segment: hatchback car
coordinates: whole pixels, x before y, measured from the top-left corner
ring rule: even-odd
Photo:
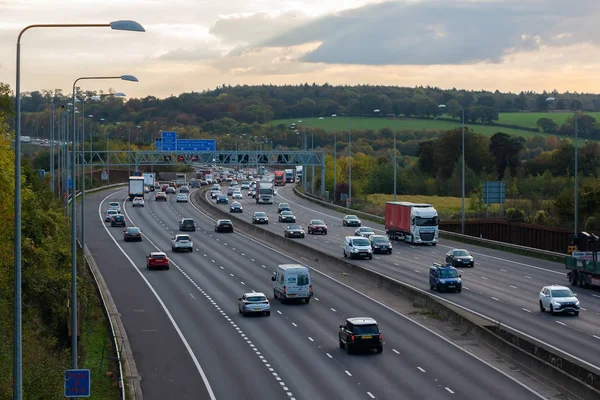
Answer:
[[[371,235],[369,238],[374,253],[381,253],[392,254],[392,245],[388,237],[384,235]]]
[[[236,201],[237,202],[233,202],[230,206],[230,212],[233,213],[237,213],[235,212],[241,213],[243,212],[243,208],[241,204],[240,203]]]
[[[361,317],[347,318],[344,324],[339,326],[339,347],[346,350],[349,355],[357,350],[370,350],[375,349],[378,353],[382,353],[383,349],[383,341],[382,334],[376,321],[371,318]]]
[[[360,227],[362,224],[361,220],[355,215],[347,215],[342,219],[343,226],[355,226]]]
[[[224,219],[220,219],[215,222],[214,227],[214,231],[217,232],[233,232],[234,230],[233,223],[229,220]]]
[[[117,210],[112,209],[108,209],[106,213],[104,219],[105,222],[111,222],[113,216],[118,214]]]
[[[126,227],[126,222],[125,217],[121,214],[117,214],[111,217],[111,227],[120,226]]]
[[[360,236],[368,238],[372,235],[375,235],[375,233],[372,228],[366,227],[360,227],[355,230],[355,236]]]
[[[108,208],[108,210],[116,210],[119,214],[121,211],[120,203],[118,202],[110,202]]]
[[[180,251],[184,251],[193,252],[193,243],[192,239],[189,235],[185,234],[177,234],[171,240],[172,251],[176,252]]]
[[[145,205],[144,199],[141,197],[135,197],[132,202],[132,207],[141,206],[139,207],[144,207]]]
[[[216,199],[216,204],[228,204],[228,197],[225,195],[224,194],[220,194]]]
[[[223,194],[220,190],[211,190],[210,195],[211,195],[211,199],[215,199],[219,196]]]
[[[165,192],[163,191],[159,192],[158,191],[155,195],[155,201],[167,201],[167,196]]]
[[[263,293],[257,292],[250,293],[245,293],[242,297],[238,298],[238,308],[239,312],[244,316],[254,313],[263,314],[269,317],[270,313],[270,302]]]
[[[190,188],[189,187],[184,185],[185,186],[181,186],[179,190],[179,193],[188,193],[190,192]]]
[[[168,187],[167,188],[165,192],[167,194],[176,194],[176,189],[174,187],[170,186]]]
[[[132,241],[142,241],[142,233],[140,228],[136,227],[128,227],[123,231],[124,233],[124,240],[125,242]]]
[[[549,311],[553,315],[557,313],[572,313],[575,315],[579,315],[580,307],[580,303],[576,296],[568,287],[555,285],[543,287],[539,294],[539,306],[541,312]]]
[[[294,214],[290,211],[282,211],[279,216],[278,218],[279,222],[290,222],[294,223],[296,222],[296,218]]]
[[[462,249],[451,249],[446,255],[446,262],[450,264],[455,267],[474,267],[474,259],[472,255],[466,250]]]
[[[301,238],[305,238],[305,232],[303,228],[299,225],[288,225],[284,230],[284,236],[288,238],[298,237]]]
[[[189,218],[183,218],[179,223],[179,230],[182,231],[196,231],[196,225],[193,219]]]
[[[176,201],[177,203],[182,202],[188,202],[188,198],[187,194],[183,193],[179,193],[178,195],[177,193]]]
[[[149,193],[150,190],[148,186],[145,186],[144,189],[144,193]]]
[[[291,209],[288,203],[279,203],[278,207],[278,211],[277,212],[281,214],[284,211],[291,211]]]
[[[268,217],[266,213],[264,212],[256,212],[253,214],[252,223],[255,224],[268,224]]]
[[[250,186],[248,182],[242,182],[241,185],[241,189],[244,190],[248,190]]]
[[[147,262],[146,265],[149,270],[156,268],[165,269],[169,270],[169,259],[164,252],[151,252],[146,258]]]
[[[307,227],[308,234],[314,234],[319,233],[325,235],[326,235],[328,231],[328,228],[324,221],[316,219],[312,219],[314,220],[311,220]]]
[[[237,191],[233,193],[232,198],[232,199],[237,200],[241,200],[243,197],[242,193],[240,192],[242,191]]]

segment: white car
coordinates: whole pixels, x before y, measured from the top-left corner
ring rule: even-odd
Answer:
[[[173,238],[171,238],[172,251],[176,252],[181,251],[186,251],[193,252],[193,242],[191,237],[187,234],[178,234]]]
[[[148,186],[145,186],[144,189],[144,193],[149,193],[149,189],[150,190]]]
[[[132,202],[132,207],[134,207],[139,206],[144,207],[145,205],[144,199],[141,197],[135,197]]]
[[[243,196],[241,192],[242,191],[237,191],[232,194],[232,199],[237,200],[239,200],[243,198]]]
[[[569,288],[565,286],[552,285],[543,287],[539,294],[539,304],[541,312],[549,311],[553,315],[557,313],[573,313],[574,315],[578,315],[580,310],[580,303],[574,293]]]
[[[121,208],[119,202],[110,202],[108,208],[108,210],[116,210],[120,215],[121,211]]]
[[[259,313],[264,314],[268,316],[270,315],[270,302],[266,297],[264,293],[256,292],[250,293],[244,293],[242,297],[238,299],[238,308],[239,312],[245,316],[252,313]]]
[[[181,202],[188,202],[188,198],[187,194],[183,193],[178,193],[180,194],[177,194],[176,202],[178,203]]]

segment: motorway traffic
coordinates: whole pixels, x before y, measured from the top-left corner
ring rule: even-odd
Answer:
[[[493,366],[469,353],[432,331],[334,280],[312,272],[314,299],[308,304],[283,304],[272,299],[273,288],[271,277],[280,264],[299,263],[285,255],[282,250],[269,248],[240,233],[215,233],[213,227],[214,221],[206,217],[191,203],[178,203],[175,196],[168,196],[167,202],[156,202],[153,195],[146,196],[145,207],[133,208],[131,202],[124,201],[126,190],[101,193],[87,197],[89,221],[97,221],[88,225],[88,245],[112,293],[127,330],[141,377],[145,398],[224,399],[238,398],[261,399],[449,399],[531,399],[544,397]],[[338,328],[348,317],[370,317],[377,321],[382,332],[384,347],[383,353],[348,355],[339,345]],[[123,228],[112,227],[103,220],[109,201],[120,201],[127,225],[140,227],[143,235],[142,242],[124,242]],[[271,316],[246,317],[238,313],[238,297],[254,291],[265,293],[271,303]],[[190,253],[171,252],[171,238],[178,233],[180,220],[188,217],[194,219],[198,230],[188,233],[194,242],[194,251]],[[146,256],[155,251],[164,251],[172,261],[170,270],[146,270]],[[379,256],[368,262],[384,264],[388,257],[399,258],[398,254]],[[244,219],[255,205],[244,199]],[[336,229],[330,224],[332,231],[326,240],[338,240]],[[260,206],[271,216],[277,206]],[[267,229],[284,230],[280,224],[270,224]],[[311,238],[299,239],[315,245],[321,241]],[[280,198],[289,195],[286,190],[280,191]],[[425,249],[410,249],[414,254]]]
[[[569,285],[563,265],[445,240],[441,240],[436,247],[425,245],[409,245],[402,242],[393,242],[393,254],[375,254],[372,260],[347,260],[362,267],[371,269],[425,290],[429,290],[428,269],[435,262],[444,262],[446,251],[455,248],[468,248],[475,258],[475,267],[461,269],[463,293],[431,293],[474,312],[514,328],[572,356],[594,368],[600,368],[600,330],[598,324],[600,313],[600,296],[592,290],[577,288],[576,293],[582,305],[581,314],[576,317],[569,315],[554,315],[539,312],[538,297],[541,287],[552,284]],[[243,196],[244,213],[233,215],[250,223],[254,212],[259,211],[266,212],[269,218],[269,225],[259,225],[264,229],[283,235],[287,223],[278,222],[277,205],[280,201],[288,203],[299,224],[306,230],[310,219],[322,219],[328,226],[328,236],[308,235],[303,239],[292,239],[336,257],[343,258],[343,242],[346,235],[354,235],[355,227],[342,227],[344,214],[327,209],[293,194],[291,184],[278,189],[273,205],[257,204],[251,197]],[[371,227],[379,234],[386,234],[382,225],[363,220],[363,226]],[[207,196],[205,200],[214,205]]]

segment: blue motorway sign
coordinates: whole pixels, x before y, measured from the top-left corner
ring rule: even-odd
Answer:
[[[68,178],[67,188],[68,187],[70,190],[73,186],[73,182],[71,178]]]
[[[39,175],[41,179],[44,179],[45,177],[45,171],[44,169],[40,169],[39,171]]]
[[[178,139],[177,142],[177,152],[208,151],[216,151],[216,140],[188,139]]]
[[[91,385],[90,369],[71,369],[65,371],[65,385],[64,383],[65,391],[65,397],[69,398],[78,397],[90,397]]]
[[[160,151],[162,148],[162,138],[155,138],[155,147],[157,151]]]
[[[177,147],[177,133],[174,131],[163,131],[162,134],[162,139],[161,150],[164,151],[175,151],[177,150],[176,145]]]

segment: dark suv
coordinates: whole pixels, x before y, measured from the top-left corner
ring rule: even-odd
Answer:
[[[461,276],[455,268],[449,264],[445,265],[434,263],[434,265],[430,267],[429,278],[430,288],[439,291],[450,291],[461,292],[462,288],[462,283]]]
[[[182,231],[196,231],[196,225],[193,219],[189,218],[185,218],[180,221],[179,226],[179,230]]]
[[[382,335],[377,323],[373,318],[348,318],[345,322],[345,324],[339,326],[339,347],[345,350],[350,354],[357,350],[369,350],[376,349],[377,353],[382,353],[383,347]]]
[[[111,227],[120,226],[126,227],[126,221],[124,216],[120,214],[116,214],[118,215],[114,215],[111,219]]]

